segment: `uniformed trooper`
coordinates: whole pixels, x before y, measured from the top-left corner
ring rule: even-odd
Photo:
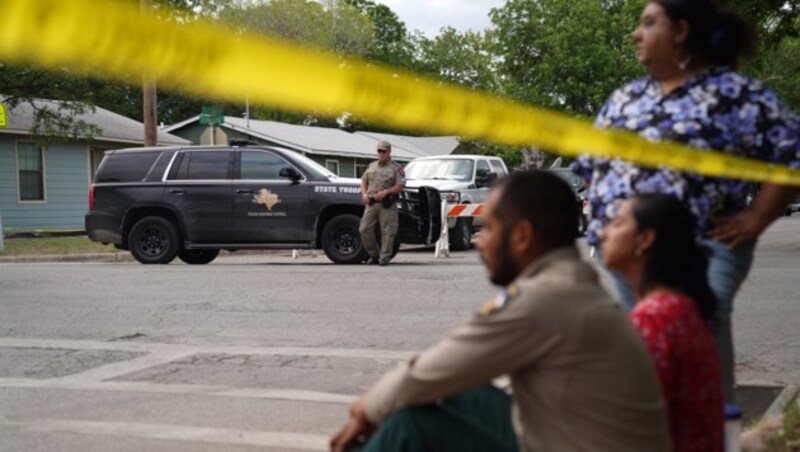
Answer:
[[[378,160],[370,164],[361,179],[361,187],[362,199],[366,207],[360,223],[359,231],[362,242],[369,256],[368,264],[374,264],[387,265],[392,258],[394,241],[398,231],[398,212],[397,199],[405,184],[404,172],[401,166],[391,159],[391,145],[388,141],[382,140],[377,143]],[[378,245],[375,230],[377,224],[380,228],[381,241],[380,248]]]
[[[516,172],[501,180],[490,192],[477,245],[492,282],[505,288],[481,307],[472,319],[454,330],[443,340],[386,374],[351,406],[349,422],[331,440],[331,448],[339,452],[367,440],[361,451],[425,450],[446,451],[671,451],[667,416],[658,380],[643,342],[615,301],[602,289],[593,268],[581,259],[575,244],[578,227],[574,196],[569,186],[557,176],[543,171]],[[503,375],[510,376],[511,396],[488,383]]]

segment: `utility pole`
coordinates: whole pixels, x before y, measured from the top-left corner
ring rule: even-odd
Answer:
[[[144,142],[145,146],[157,146],[157,123],[156,100],[157,93],[156,88],[156,80],[148,75],[150,74],[143,74],[143,112],[144,134]],[[140,0],[140,7],[143,15],[149,14],[152,9],[152,0]]]

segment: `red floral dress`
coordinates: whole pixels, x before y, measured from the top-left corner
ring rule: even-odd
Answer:
[[[674,449],[679,452],[690,451],[723,452],[724,405],[721,387],[720,365],[714,338],[709,327],[702,318],[693,300],[685,295],[654,293],[636,305],[630,314],[631,321],[644,339],[660,380],[664,397],[668,407],[671,433]]]

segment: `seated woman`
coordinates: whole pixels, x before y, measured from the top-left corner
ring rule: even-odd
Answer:
[[[708,285],[707,276],[708,257],[695,238],[696,221],[691,212],[677,199],[664,194],[644,194],[627,200],[620,207],[616,216],[599,234],[604,265],[624,276],[634,292],[637,302],[629,317],[645,341],[658,374],[668,409],[673,445],[676,451],[723,451],[723,402],[719,359],[711,326],[716,306],[716,300]]]

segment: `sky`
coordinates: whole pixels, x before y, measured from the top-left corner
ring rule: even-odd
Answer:
[[[384,4],[393,10],[404,23],[409,31],[420,30],[428,37],[435,37],[441,27],[450,26],[460,31],[466,31],[471,29],[475,31],[481,31],[491,25],[488,15],[490,9],[504,4],[506,0],[379,0],[375,2]]]

